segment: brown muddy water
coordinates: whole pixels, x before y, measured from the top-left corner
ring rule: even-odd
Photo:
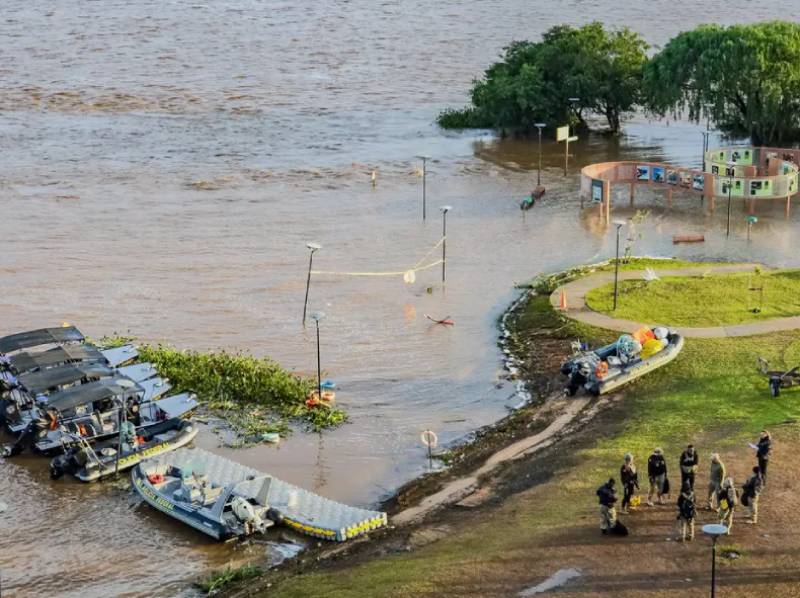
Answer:
[[[576,161],[568,178],[560,176],[561,148],[545,143],[547,200],[523,216],[516,204],[532,187],[535,143],[497,140],[485,133],[444,133],[432,123],[439,109],[464,103],[469,82],[513,39],[531,38],[553,24],[614,17],[613,24],[628,24],[656,44],[704,19],[709,4],[682,0],[670,3],[593,1],[557,3],[539,1],[323,2],[144,0],[69,2],[5,0],[0,31],[0,136],[4,149],[0,170],[0,334],[68,321],[94,336],[118,331],[183,347],[244,349],[308,374],[314,370],[314,339],[300,323],[308,240],[323,244],[315,263],[321,270],[402,271],[421,259],[440,236],[439,205],[448,204],[448,282],[443,288],[438,268],[420,274],[411,286],[400,278],[314,278],[309,307],[327,312],[321,331],[323,368],[339,385],[337,398],[350,414],[352,423],[320,436],[298,432],[279,445],[230,452],[217,448],[216,436],[204,430],[197,443],[334,498],[362,505],[373,504],[428,467],[418,433],[431,427],[446,445],[507,414],[522,399],[503,372],[495,322],[515,294],[513,284],[536,273],[610,256],[614,241],[593,209],[579,209],[577,165],[628,156],[695,164],[700,160],[701,130],[691,124],[633,121],[618,142],[596,137],[575,144]],[[277,558],[280,545],[220,546],[139,504],[123,485],[50,482],[45,460],[29,457],[0,463],[0,500],[9,506],[0,516],[0,576],[5,596],[191,596],[193,577],[228,563]],[[724,208],[706,216],[693,199],[677,199],[671,210],[656,196],[643,194],[640,207],[651,209],[634,251],[645,254],[762,260],[775,265],[796,265],[796,212],[786,221],[781,204],[760,207],[751,243],[745,242],[743,206],[734,204],[734,235],[724,240]],[[733,0],[706,20],[781,18],[794,6],[786,0],[759,5]],[[413,155],[432,154],[428,181],[429,219],[421,222],[419,165]],[[672,247],[671,233],[706,233],[705,245]],[[452,329],[432,325],[423,314],[455,319]],[[379,171],[376,189],[368,181],[373,167]]]

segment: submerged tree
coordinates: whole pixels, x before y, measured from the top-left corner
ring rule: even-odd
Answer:
[[[571,122],[585,125],[587,113],[597,113],[605,117],[612,132],[619,132],[623,114],[634,109],[640,98],[642,70],[646,59],[647,45],[639,35],[626,28],[616,31],[606,31],[602,24],[595,22],[579,28],[556,26],[547,31],[540,42],[518,41],[507,46],[502,60],[488,68],[482,79],[473,82],[470,106],[462,110],[445,110],[439,117],[439,124],[446,128],[461,128],[480,127],[532,131],[535,122],[544,122],[551,126]],[[573,107],[570,97],[580,98]]]
[[[657,114],[688,112],[689,118],[697,121],[707,113],[721,131],[736,136],[749,136],[756,145],[786,142],[800,138],[800,24],[775,21],[723,28],[717,25],[704,25],[675,37],[646,65],[644,79],[648,107]]]

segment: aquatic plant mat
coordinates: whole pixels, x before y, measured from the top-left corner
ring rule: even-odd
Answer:
[[[322,405],[309,408],[305,402],[309,393],[314,387],[314,382],[286,370],[270,359],[254,357],[244,353],[231,353],[223,351],[205,352],[178,349],[168,345],[139,345],[140,360],[152,362],[162,376],[169,378],[175,392],[193,391],[211,415],[223,421],[234,434],[234,439],[227,443],[234,447],[261,442],[271,433],[288,434],[292,421],[314,431],[335,427],[346,421],[347,415],[338,407]],[[135,342],[131,337],[115,336],[99,339],[98,344],[106,347]]]
[[[632,383],[617,400],[597,414],[580,432],[567,436],[541,453],[509,464],[482,482],[491,496],[475,508],[452,506],[433,512],[423,524],[370,536],[370,542],[348,547],[351,556],[314,559],[252,581],[234,596],[307,597],[359,597],[366,594],[399,597],[470,596],[511,597],[541,584],[562,569],[577,569],[582,573],[557,589],[558,597],[689,598],[708,596],[710,545],[699,529],[714,518],[712,512],[698,510],[697,539],[686,544],[675,541],[675,494],[665,506],[643,507],[622,519],[632,532],[626,539],[600,535],[595,490],[606,478],[618,477],[622,456],[630,450],[636,457],[642,488],[646,490],[646,459],[656,445],[665,450],[672,485],[680,483],[676,463],[681,450],[691,441],[698,447],[702,461],[696,484],[701,505],[707,481],[710,452],[719,452],[739,486],[754,463],[753,451],[747,447],[765,426],[773,432],[774,446],[768,487],[761,499],[758,526],[744,524],[744,509],[739,507],[732,535],[727,542],[746,553],[746,558],[718,560],[718,592],[739,598],[787,598],[796,596],[800,581],[800,522],[787,505],[795,504],[800,463],[795,457],[800,447],[800,389],[786,389],[777,399],[770,396],[766,379],[757,372],[756,356],[762,355],[778,368],[800,364],[800,337],[792,332],[733,339],[687,339],[683,353],[672,363]],[[554,331],[562,338],[561,355],[550,355],[551,364],[568,354],[570,337],[598,343],[617,334],[573,325],[552,309],[545,297],[538,296],[525,303],[512,324],[524,376],[536,371],[537,352],[528,351],[544,344],[556,351]]]

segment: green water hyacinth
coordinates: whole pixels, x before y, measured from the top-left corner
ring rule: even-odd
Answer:
[[[305,402],[309,392],[315,388],[315,382],[288,371],[271,359],[259,358],[243,353],[231,353],[224,351],[200,352],[160,344],[156,345],[139,345],[140,360],[153,363],[161,375],[169,379],[176,392],[193,391],[207,407],[228,421],[239,435],[245,437],[269,431],[287,432],[286,419],[301,423],[316,432],[340,425],[347,420],[346,412],[331,406],[307,407]],[[115,335],[98,340],[102,346],[109,347],[130,343],[133,338]]]

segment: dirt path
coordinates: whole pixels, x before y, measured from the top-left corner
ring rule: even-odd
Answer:
[[[586,303],[586,295],[590,290],[614,281],[614,272],[599,272],[568,283],[557,289],[550,296],[551,304],[558,309],[562,289],[566,292],[568,309],[562,312],[568,317],[598,327],[623,332],[633,332],[645,323],[616,318],[590,309]],[[678,332],[687,338],[719,338],[749,336],[788,330],[800,329],[800,315],[791,317],[776,318],[765,321],[714,327],[677,327]],[[660,270],[658,276],[701,276],[706,273],[731,273],[751,270],[757,264],[736,264],[710,267],[694,267]],[[641,279],[645,271],[641,270],[619,271],[619,280]]]
[[[419,504],[404,510],[392,517],[392,524],[403,525],[417,521],[436,508],[443,505],[457,502],[477,490],[479,485],[479,478],[491,472],[500,464],[532,454],[552,444],[558,434],[577,418],[590,401],[589,397],[566,400],[563,410],[545,429],[538,433],[520,440],[495,453],[486,460],[483,465],[469,475],[451,481],[439,491],[423,499]]]

